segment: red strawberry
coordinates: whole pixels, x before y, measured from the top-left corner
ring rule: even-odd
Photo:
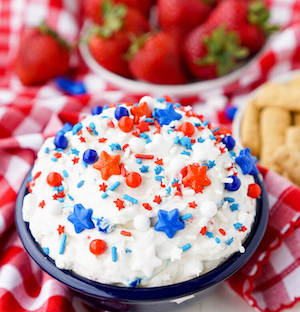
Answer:
[[[248,54],[248,50],[240,46],[239,38],[236,32],[227,30],[223,27],[215,28],[212,26],[204,24],[193,30],[188,36],[184,46],[185,57],[189,68],[192,74],[199,79],[212,79],[224,75],[234,68],[237,64],[238,60],[245,58]]]
[[[150,9],[152,4],[152,0],[114,0],[114,2],[119,3],[123,3],[140,11],[143,15],[148,16],[149,14]]]
[[[213,11],[205,23],[211,26],[215,27],[222,26],[226,26],[227,29],[232,30],[238,30],[241,25],[245,24],[247,20],[248,6],[248,0],[222,0],[218,5]]]
[[[16,73],[24,85],[30,85],[39,84],[63,74],[68,70],[70,54],[67,44],[51,29],[44,24],[39,27],[26,30],[21,39],[15,65]]]
[[[90,18],[96,23],[104,27],[108,35],[109,35],[120,30],[124,32],[129,32],[134,34],[139,35],[150,30],[150,27],[148,21],[144,15],[137,10],[133,8],[127,6],[123,4],[116,4],[109,0],[89,0],[86,2],[85,9],[86,15]]]
[[[192,29],[199,25],[205,20],[212,9],[212,1],[204,0],[158,0],[158,11],[159,23],[161,27],[165,30],[180,30],[182,36],[184,35]]]
[[[265,42],[266,38],[266,36],[262,30],[256,26],[252,24],[248,24],[241,26],[241,27],[239,31],[239,35],[241,42],[242,46],[247,47],[252,54],[257,53],[263,46]]]
[[[174,39],[167,33],[161,31],[153,35],[144,36],[136,41],[134,45],[132,45],[128,55],[132,54],[129,63],[131,71],[135,78],[146,81],[159,84],[178,84],[185,83],[187,80],[181,66],[180,54],[178,48]]]
[[[267,35],[279,28],[269,25],[270,13],[262,1],[258,0],[257,1],[235,0],[223,0],[212,13],[206,22],[209,25],[216,27],[221,26],[225,26],[227,30],[233,30],[237,32],[241,40],[241,43],[249,49],[251,53],[255,53],[260,50],[264,43]]]
[[[105,68],[115,73],[123,76],[130,77],[130,73],[129,69],[128,64],[124,56],[130,45],[130,41],[127,34],[123,32],[118,32],[107,38],[101,36],[101,29],[98,28],[91,37],[89,41],[89,49],[95,60]],[[97,34],[97,30],[99,31]]]

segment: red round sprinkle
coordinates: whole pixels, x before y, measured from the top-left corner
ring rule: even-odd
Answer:
[[[95,239],[91,241],[89,247],[90,252],[94,254],[95,255],[100,255],[104,253],[107,247],[105,241],[104,241],[100,239]]]
[[[139,173],[135,172],[130,172],[132,173],[128,173],[128,175],[126,177],[126,182],[127,186],[132,187],[130,188],[135,188],[139,186],[141,184],[142,180],[142,179]]]
[[[55,172],[52,172],[48,174],[47,179],[47,183],[51,186],[56,187],[60,186],[62,181],[62,177],[59,173]]]
[[[130,132],[133,128],[134,124],[134,120],[127,116],[123,116],[119,121],[118,124],[119,128],[124,132]]]
[[[255,183],[251,184],[250,183],[248,187],[248,191],[247,195],[252,198],[257,198],[259,197],[261,193],[261,189],[259,185]]]
[[[195,132],[195,128],[192,123],[188,122],[184,122],[179,128],[179,130],[183,132],[185,136],[191,137]]]

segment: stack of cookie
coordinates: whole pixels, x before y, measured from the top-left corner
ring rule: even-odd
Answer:
[[[247,106],[242,122],[241,133],[241,137],[243,145],[249,147],[254,155],[259,157],[261,165],[273,170],[283,175],[296,184],[300,186],[300,75],[298,77],[286,83],[268,83],[261,88],[255,98],[251,100]]]

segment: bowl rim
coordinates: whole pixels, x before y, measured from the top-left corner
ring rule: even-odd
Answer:
[[[103,77],[108,81],[116,86],[127,90],[128,91],[140,93],[149,93],[158,95],[165,94],[175,96],[191,96],[206,91],[211,91],[222,87],[233,82],[241,77],[245,71],[255,63],[257,58],[267,50],[273,36],[270,36],[266,41],[264,45],[260,51],[254,55],[247,61],[239,67],[221,78],[193,82],[179,85],[163,85],[155,84],[123,77],[112,72],[106,69],[96,62],[89,50],[86,40],[82,40],[79,45],[79,50],[83,60],[92,72]],[[92,23],[88,20],[85,20],[79,37],[86,38],[89,28]]]
[[[171,300],[182,297],[188,296],[200,291],[204,290],[224,280],[234,273],[244,265],[254,253],[262,239],[267,225],[269,210],[269,205],[267,193],[261,175],[254,176],[255,180],[262,188],[262,194],[257,200],[257,211],[252,229],[243,245],[246,248],[244,253],[237,252],[231,256],[220,265],[214,269],[198,277],[176,284],[158,287],[134,288],[104,284],[82,277],[68,270],[64,270],[57,268],[53,260],[43,252],[41,247],[34,239],[29,229],[29,223],[24,221],[22,211],[24,196],[28,193],[27,186],[28,179],[31,173],[31,169],[24,179],[17,196],[15,211],[15,215],[16,227],[20,238],[23,245],[30,256],[41,268],[51,276],[74,290],[90,297],[129,303],[140,303]]]
[[[300,75],[300,69],[298,69],[289,71],[283,73],[278,76],[269,79],[258,87],[253,90],[245,97],[241,106],[239,106],[233,121],[232,126],[232,132],[238,146],[242,148],[243,146],[241,136],[241,129],[243,116],[245,112],[247,106],[250,101],[250,100],[254,99],[257,94],[258,94],[259,90],[268,83],[273,82],[280,83],[284,83],[288,82],[294,78],[298,75]]]

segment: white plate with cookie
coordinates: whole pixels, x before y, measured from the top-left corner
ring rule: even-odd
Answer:
[[[235,117],[233,124],[233,133],[239,146],[249,147],[254,155],[258,157],[260,164],[281,174],[296,184],[300,185],[300,69],[286,73],[275,78],[264,84],[249,94],[244,104],[239,109]]]

